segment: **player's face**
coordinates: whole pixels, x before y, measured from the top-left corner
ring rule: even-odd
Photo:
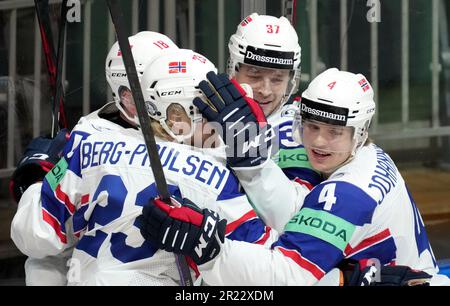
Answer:
[[[168,107],[167,112],[167,120],[166,122],[168,126],[173,132],[176,135],[190,135],[192,127],[190,117],[186,113],[186,112],[180,104],[174,103]]]
[[[184,108],[180,104],[174,103],[169,106],[167,110],[167,119],[166,123],[175,135],[184,135],[188,138],[183,143],[198,147],[213,147],[218,141],[217,135],[205,119],[200,120],[196,122],[192,122],[191,118],[187,114]],[[189,138],[188,135],[193,135]]]
[[[290,70],[264,68],[245,64],[241,64],[235,77],[237,82],[249,84],[252,87],[254,98],[260,105],[266,117],[270,115],[274,110],[278,108],[286,91],[290,76]]]
[[[309,160],[313,168],[325,174],[330,174],[350,157],[354,145],[353,134],[353,128],[326,124],[311,120],[304,120],[302,123],[302,140],[308,155]]]

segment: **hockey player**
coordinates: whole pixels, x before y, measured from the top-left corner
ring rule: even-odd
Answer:
[[[41,257],[58,254],[75,245],[68,275],[69,284],[84,285],[126,285],[179,285],[179,277],[173,254],[158,250],[157,246],[145,241],[140,233],[136,219],[141,213],[142,207],[151,198],[156,196],[157,192],[141,132],[132,128],[112,128],[93,121],[85,121],[95,132],[73,133],[64,151],[64,156],[41,183],[33,185],[23,195],[18,212],[12,224],[12,237],[21,251],[30,256]],[[159,137],[159,153],[171,195],[193,198],[200,206],[212,208],[227,216],[230,222],[223,229],[228,238],[263,244],[271,239],[272,232],[256,215],[244,194],[238,192],[238,181],[225,166],[223,160],[214,156],[215,149],[196,149],[180,142],[186,142],[198,132],[203,136],[202,118],[192,104],[192,99],[201,94],[196,86],[214,66],[204,57],[190,50],[181,50],[161,55],[152,61],[143,74],[142,86],[149,114],[154,120],[155,135]],[[186,122],[191,130],[184,131],[181,136],[177,128],[179,122]],[[23,224],[24,219],[34,221]]]
[[[281,232],[284,225],[298,208],[297,204],[303,202],[306,192],[322,180],[319,174],[310,167],[304,148],[293,141],[292,136],[292,122],[296,107],[291,103],[296,99],[293,95],[297,93],[300,81],[301,48],[298,41],[298,37],[295,29],[285,17],[276,18],[272,16],[253,13],[245,18],[237,27],[236,32],[230,38],[228,46],[229,50],[228,75],[238,83],[242,84],[248,95],[252,97],[262,109],[269,125],[273,128],[275,139],[271,140],[272,148],[270,154],[273,160],[259,159],[247,159],[247,163],[229,163],[235,172],[247,195],[252,201],[259,203],[258,214],[268,225]],[[282,186],[273,183],[280,175],[283,179],[286,174],[296,184],[286,184]],[[284,194],[286,198],[282,208],[273,205],[276,194]],[[264,168],[255,170],[260,163],[267,163]],[[276,168],[275,163],[282,169],[283,173]],[[265,190],[264,194],[257,191],[261,189]],[[272,218],[276,213],[277,219]],[[273,178],[268,181],[267,177]]]
[[[138,124],[136,111],[129,87],[128,81],[119,46],[117,42],[110,49],[105,62],[105,69],[106,79],[112,91],[114,100],[98,110],[80,119],[78,123],[71,132],[72,137],[77,143],[86,136],[106,130],[136,129]],[[33,140],[24,152],[24,156],[19,163],[11,179],[11,192],[16,201],[20,200],[24,192],[32,185],[27,194],[40,197],[41,183],[33,184],[42,181],[47,172],[61,159],[62,150],[68,139],[67,131],[63,130],[53,139],[39,137]],[[39,213],[40,208],[32,206],[32,201],[28,200],[21,201],[11,227],[11,234],[19,249],[29,256],[25,264],[26,285],[64,285],[68,282],[66,277],[67,269],[67,259],[71,257],[71,248],[58,256],[47,256],[35,252],[27,251],[30,238],[19,241],[15,240],[22,236],[23,227],[30,224],[30,218],[35,212]],[[129,40],[139,77],[143,74],[144,69],[151,60],[160,54],[178,48],[167,36],[156,32],[142,31],[128,38]]]
[[[171,237],[171,222],[182,222],[186,230],[177,232],[184,239],[186,247],[181,247],[179,253],[191,256],[203,264],[199,268],[207,282],[214,285],[305,285],[314,284],[328,273],[327,277],[337,284],[341,273],[335,268],[345,260],[378,259],[381,265],[381,283],[387,285],[423,284],[424,279],[432,284],[450,284],[446,276],[437,274],[438,268],[419,212],[400,173],[389,156],[368,138],[368,128],[375,111],[372,87],[363,75],[346,72],[333,68],[317,76],[303,93],[301,102],[297,111],[293,129],[294,137],[303,143],[312,166],[327,179],[313,188],[306,197],[302,207],[286,225],[283,234],[270,248],[222,239],[223,235],[218,227],[203,229],[198,221],[180,221],[175,212],[167,213],[165,206],[157,200],[150,202],[147,208],[146,220],[154,230],[146,234],[149,240],[159,242],[163,249],[168,245],[179,245],[177,237],[163,242],[160,232],[168,232],[167,236]],[[217,97],[227,100],[226,94],[227,90],[220,86],[215,86],[219,94],[209,101],[220,112]],[[191,220],[202,220],[203,214],[191,208]],[[346,278],[346,284],[361,284],[365,282],[350,282],[355,273]],[[417,274],[405,266],[425,272]],[[232,103],[223,109],[234,109]],[[199,249],[205,251],[199,256]],[[361,279],[357,271],[356,279]]]

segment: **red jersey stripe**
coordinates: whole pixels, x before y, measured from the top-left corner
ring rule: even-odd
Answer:
[[[71,214],[73,215],[75,211],[75,206],[70,200],[68,195],[62,191],[60,185],[58,185],[55,191],[55,192],[57,199],[58,199],[63,202]]]
[[[239,219],[227,224],[226,229],[226,235],[227,235],[235,230],[240,225],[248,220],[256,217],[256,213],[253,209],[245,214],[240,218]]]
[[[266,244],[264,243],[268,240],[269,236],[270,238],[271,228],[267,226],[266,225],[265,230],[266,228],[265,233],[259,240],[254,243],[258,244],[262,244],[260,245]]]
[[[354,254],[360,251],[378,243],[386,239],[391,236],[389,229],[386,229],[381,232],[368,238],[367,238],[353,248],[348,244],[344,250],[344,254],[345,256],[349,256]]]
[[[310,190],[311,190],[315,187],[312,184],[305,180],[299,179],[301,178],[296,177],[294,180],[295,182],[305,186]]]
[[[280,247],[275,247],[278,249],[282,252],[285,256],[290,258],[300,266],[308,271],[318,280],[322,278],[325,274],[325,273],[320,267],[304,258],[297,252],[293,250],[290,250],[284,249]]]
[[[61,242],[65,244],[67,243],[67,239],[65,234],[62,232],[60,223],[59,223],[57,219],[50,214],[44,209],[42,209],[44,221],[48,223],[55,231]]]

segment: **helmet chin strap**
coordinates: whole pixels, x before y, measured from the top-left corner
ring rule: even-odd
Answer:
[[[164,119],[160,119],[159,122],[160,124],[163,128],[165,132],[169,134],[169,136],[173,138],[177,143],[182,143],[190,137],[193,135],[192,131],[187,135],[175,135],[171,129],[169,128]]]
[[[193,134],[194,136],[195,122],[196,120],[191,119],[191,129],[189,133],[185,135],[178,135],[174,134],[174,133],[167,124],[166,125],[165,119],[160,119],[159,122],[160,124],[167,133],[178,143],[182,144],[186,141],[192,138]]]

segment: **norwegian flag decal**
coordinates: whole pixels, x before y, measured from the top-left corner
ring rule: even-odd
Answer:
[[[370,86],[366,79],[364,79],[366,78],[362,79],[358,82],[361,87],[365,93],[367,91],[370,89]]]
[[[241,26],[243,26],[243,27],[250,23],[252,20],[253,19],[249,16],[247,17],[241,22]]]
[[[186,73],[186,62],[170,62],[169,65],[169,74],[178,73]]]

